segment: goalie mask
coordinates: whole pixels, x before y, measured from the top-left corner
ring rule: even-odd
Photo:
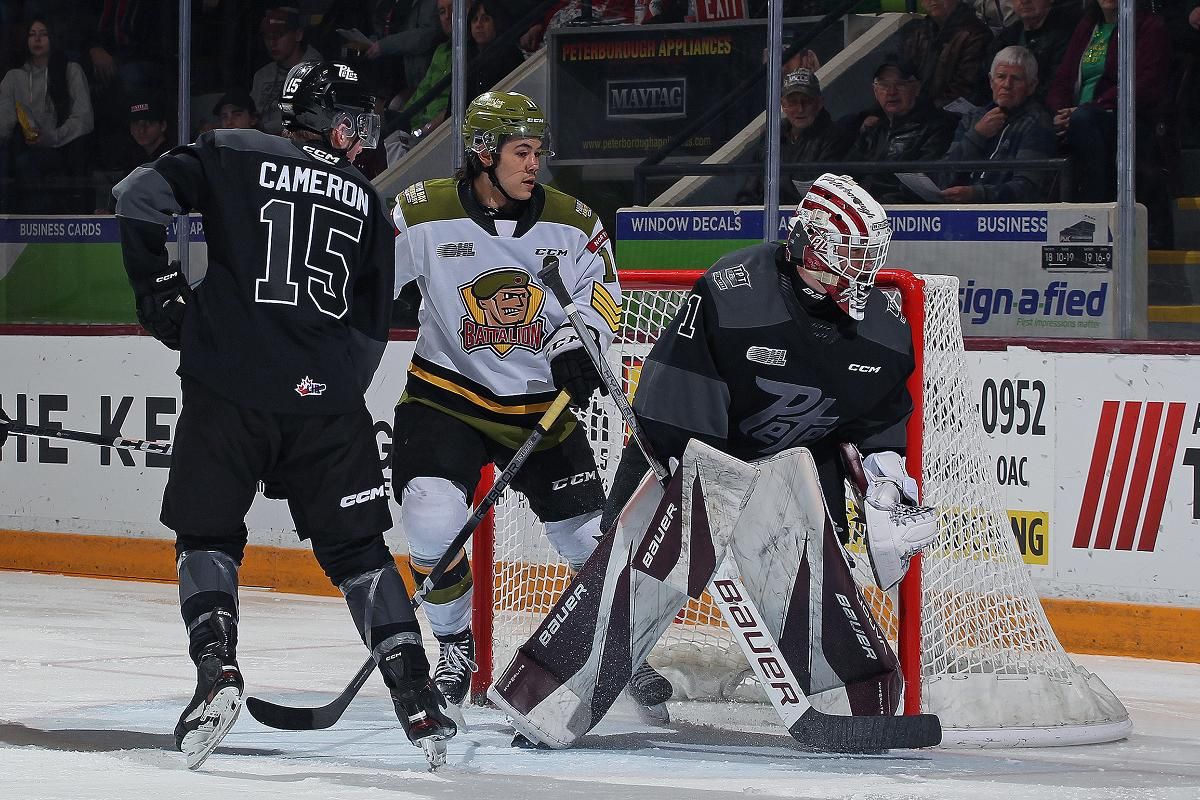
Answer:
[[[337,128],[348,138],[358,137],[364,150],[377,147],[380,131],[380,118],[374,111],[375,97],[367,90],[354,69],[342,63],[307,61],[292,67],[286,76],[279,104],[281,110],[283,127],[290,131],[305,130],[325,136]]]
[[[798,206],[796,214],[790,221],[791,229],[786,246],[790,260],[825,285],[840,302],[845,302],[850,316],[858,321],[863,318],[868,296],[878,272],[884,265],[892,233],[890,223],[882,206],[850,177],[825,173],[816,180]]]

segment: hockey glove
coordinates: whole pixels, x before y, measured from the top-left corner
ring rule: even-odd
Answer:
[[[167,269],[134,284],[137,301],[137,318],[144,329],[172,350],[179,350],[182,325],[188,302],[191,298],[191,290],[182,273],[179,262],[170,262]]]
[[[578,409],[587,407],[593,392],[598,390],[605,396],[608,392],[588,353],[584,350],[582,342],[570,326],[566,325],[558,329],[552,336],[547,346],[553,384],[558,391],[566,390],[570,396],[570,406]]]
[[[863,511],[866,522],[868,552],[877,584],[884,590],[891,589],[905,576],[911,558],[937,537],[937,514],[935,509],[917,504],[917,483],[905,472],[901,456],[889,451],[870,454],[862,463],[868,484]]]

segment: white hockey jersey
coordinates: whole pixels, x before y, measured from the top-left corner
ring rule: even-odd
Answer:
[[[516,221],[490,218],[475,199],[468,183],[446,178],[414,184],[399,195],[393,214],[396,230],[396,291],[414,279],[420,291],[419,332],[403,401],[425,403],[458,417],[506,446],[520,446],[555,395],[545,346],[558,327],[571,325],[551,291],[540,284],[536,275],[550,257],[558,259],[562,279],[587,325],[596,332],[602,351],[609,347],[620,324],[621,297],[611,245],[599,217],[585,204],[555,189],[538,185],[522,217]],[[568,425],[549,440],[558,441],[574,426]]]

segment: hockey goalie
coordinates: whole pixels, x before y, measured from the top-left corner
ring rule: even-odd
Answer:
[[[941,727],[929,714],[895,718],[903,683],[897,660],[858,592],[847,561],[844,485],[848,477],[861,492],[870,560],[879,586],[890,589],[902,578],[910,558],[935,537],[935,514],[917,503],[916,485],[903,469],[904,428],[913,406],[904,383],[913,369],[911,336],[899,308],[872,285],[885,262],[891,231],[883,208],[849,177],[822,174],[799,205],[786,243],[756,245],[722,257],[699,281],[645,361],[629,421],[637,434],[623,453],[602,525],[607,534],[552,610],[488,693],[526,739],[553,748],[568,748],[598,723],[684,603],[708,590],[789,732],[811,750],[867,752],[938,744]],[[660,461],[676,465],[668,477]]]

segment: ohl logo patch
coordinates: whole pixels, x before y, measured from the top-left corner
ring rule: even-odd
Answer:
[[[462,318],[460,333],[463,350],[469,353],[482,348],[491,348],[502,359],[515,347],[536,352],[542,349],[545,337],[546,323],[541,316],[545,295],[544,291],[532,282],[528,273],[516,267],[503,267],[480,275],[473,281],[458,287],[468,315]]]
[[[1102,408],[1072,547],[1102,550],[1133,550],[1153,552],[1155,545],[1183,422],[1185,403],[1177,402],[1105,401]]]

